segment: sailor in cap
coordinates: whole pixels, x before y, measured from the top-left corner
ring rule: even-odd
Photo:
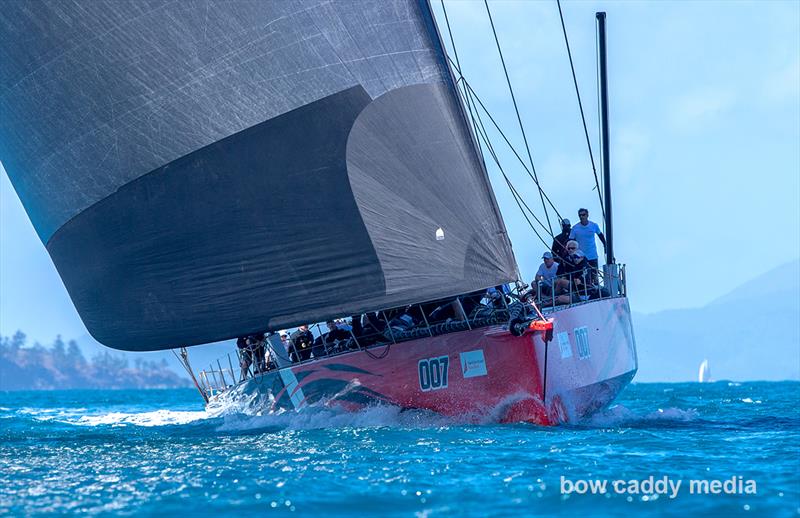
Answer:
[[[551,251],[555,260],[560,263],[567,255],[566,245],[570,238],[569,238],[571,231],[571,224],[569,219],[565,218],[561,220],[561,233],[555,236],[551,247]]]

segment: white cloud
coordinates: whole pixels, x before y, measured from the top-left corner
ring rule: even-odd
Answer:
[[[682,95],[674,102],[670,116],[673,125],[682,130],[691,130],[712,122],[722,114],[732,108],[736,99],[736,95],[732,90],[721,87],[705,87]]]
[[[649,153],[651,148],[651,138],[639,125],[624,125],[612,133],[611,145],[614,173],[618,184],[627,186],[631,181],[635,173]]]
[[[774,102],[793,101],[796,103],[800,100],[800,58],[771,74],[766,76],[763,85],[763,94],[766,99]]]

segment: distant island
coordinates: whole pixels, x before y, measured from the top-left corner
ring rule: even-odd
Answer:
[[[700,364],[707,359],[715,380],[800,380],[800,261],[793,260],[738,286],[732,286],[729,293],[703,306],[666,310],[650,314],[634,313],[633,322],[639,360],[639,369],[634,382],[673,382],[696,381]],[[86,334],[66,343],[59,337],[47,349],[38,343],[26,344],[27,336],[18,331],[13,337],[0,337],[0,390],[111,388],[157,388],[190,387],[191,383],[170,351],[126,353],[110,350]],[[235,340],[189,348],[190,358],[197,370],[213,365],[219,359],[226,365],[231,354],[235,365]],[[632,293],[632,307],[637,307]]]
[[[634,381],[647,382],[661,382],[696,381],[700,363],[707,359],[715,380],[800,380],[800,261],[793,260],[738,286],[732,286],[729,293],[701,307],[667,310],[652,314],[633,314],[633,320],[639,358],[639,371]]]
[[[105,351],[98,353],[87,361],[76,341],[71,340],[66,344],[59,335],[48,348],[36,342],[29,346],[26,335],[18,330],[12,337],[0,337],[0,390],[107,389],[125,389],[174,388],[191,386],[189,381],[172,371],[164,358],[160,362],[135,359],[132,366],[128,358]]]

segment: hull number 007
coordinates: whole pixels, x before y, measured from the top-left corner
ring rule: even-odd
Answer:
[[[449,360],[448,356],[437,357],[420,360],[418,364],[419,383],[421,391],[428,391],[442,389],[448,387],[448,376]]]

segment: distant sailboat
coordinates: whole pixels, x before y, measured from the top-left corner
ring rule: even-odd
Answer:
[[[702,383],[711,382],[711,376],[709,364],[708,360],[704,359],[700,365],[699,370],[698,378],[698,382]]]

